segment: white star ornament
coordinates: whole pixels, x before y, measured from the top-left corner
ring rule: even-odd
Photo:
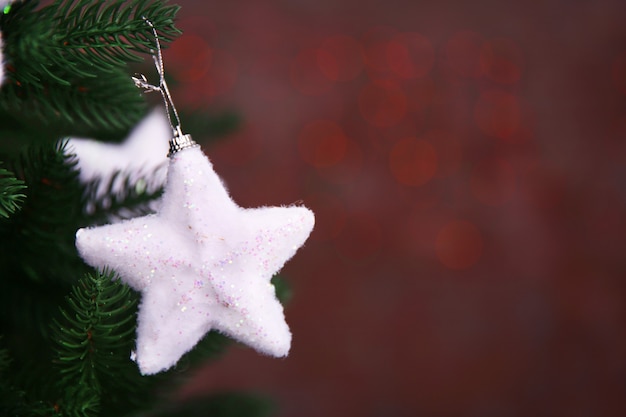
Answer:
[[[90,265],[100,268],[107,266],[115,270],[124,282],[142,294],[139,310],[135,360],[143,374],[153,374],[170,368],[208,332],[215,329],[268,355],[279,357],[287,355],[291,342],[291,334],[285,320],[283,311],[270,280],[305,242],[313,228],[315,215],[307,208],[299,206],[244,209],[233,202],[207,157],[196,145],[171,155],[163,199],[157,213],[111,225],[82,229],[77,232],[76,245],[83,259]]]

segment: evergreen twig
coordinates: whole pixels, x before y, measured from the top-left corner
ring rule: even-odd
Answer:
[[[115,172],[102,188],[102,180],[95,180],[86,185],[85,199],[86,203],[85,211],[86,223],[92,226],[106,223],[112,220],[123,220],[149,214],[154,212],[150,204],[161,197],[163,190],[162,186],[157,187],[151,186],[143,179],[136,179],[132,181],[128,174],[121,172]]]
[[[6,33],[5,50],[6,57],[14,71],[8,74],[13,81],[22,84],[34,84],[43,87],[46,79],[52,84],[70,85],[73,78],[97,77],[99,72],[105,72],[123,66],[129,62],[138,62],[142,60],[141,54],[150,53],[155,45],[151,29],[144,21],[144,17],[150,19],[159,34],[160,41],[165,45],[181,33],[174,25],[174,18],[180,6],[169,5],[164,1],[136,0],[127,1],[121,0],[94,1],[90,0],[56,0],[53,4],[38,9],[39,1],[28,1],[15,4],[9,14],[2,16],[3,33]]]
[[[81,209],[83,188],[79,182],[75,157],[66,152],[66,141],[55,144],[47,144],[29,147],[21,156],[19,162],[12,169],[16,176],[24,181],[28,188],[25,189],[26,199],[21,210],[7,220],[0,223],[0,265],[15,265],[25,275],[35,282],[51,282],[57,280],[62,282],[68,279],[68,270],[78,274],[84,270],[75,248],[74,241],[75,233],[82,216]]]
[[[43,13],[53,13],[55,24],[59,29],[57,42],[63,46],[63,54],[72,55],[73,61],[91,65],[98,65],[104,68],[123,65],[127,62],[143,60],[137,53],[150,54],[155,44],[150,27],[146,25],[144,18],[149,19],[158,30],[160,41],[165,43],[174,39],[181,32],[172,25],[179,6],[167,5],[163,2],[154,2],[143,0],[122,1],[118,0],[95,2],[88,0],[58,0]]]
[[[163,47],[181,33],[174,25],[174,18],[179,7],[162,1],[146,0],[109,0],[96,2],[89,0],[58,0],[47,6],[38,9],[38,0],[15,2],[8,14],[0,16],[3,38],[3,56],[7,70],[5,84],[0,92],[0,107],[24,121],[56,127],[60,134],[80,134],[90,130],[125,130],[137,123],[144,110],[144,101],[128,75],[126,63],[142,61],[144,54],[150,54],[155,43],[151,28],[143,18],[149,18],[158,32]]]
[[[56,363],[61,375],[59,385],[63,387],[61,407],[72,409],[89,404],[89,410],[85,410],[86,415],[103,407],[112,407],[118,402],[123,401],[132,403],[132,398],[120,394],[138,384],[139,376],[135,365],[131,362],[130,357],[135,329],[135,318],[137,297],[129,288],[117,280],[113,272],[106,271],[87,275],[76,284],[67,298],[66,307],[61,309],[62,319],[53,323],[53,334],[56,344]],[[71,396],[65,395],[71,386]]]
[[[0,217],[8,218],[12,214],[20,208],[26,196],[22,192],[26,187],[22,181],[14,177],[12,173],[6,169],[0,168]]]
[[[0,107],[26,123],[42,124],[55,129],[59,136],[70,133],[74,135],[98,130],[113,131],[122,131],[136,124],[145,112],[145,101],[126,72],[118,68],[106,73],[98,72],[99,77],[79,79],[72,85],[53,84],[43,87],[33,84],[20,85],[7,83],[0,95]]]

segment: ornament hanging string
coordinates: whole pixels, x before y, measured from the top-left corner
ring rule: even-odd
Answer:
[[[181,127],[181,121],[165,79],[165,73],[161,47],[157,31],[151,21],[145,17],[142,18],[150,27],[154,35],[156,48],[156,56],[153,51],[152,57],[159,76],[159,85],[157,86],[149,83],[144,74],[137,74],[132,79],[137,87],[142,89],[148,92],[159,91],[162,96],[168,120],[174,136],[169,142],[170,146],[168,157],[170,157],[181,150],[198,146],[196,142],[188,134],[184,134]],[[172,120],[171,113],[175,116],[176,125]]]

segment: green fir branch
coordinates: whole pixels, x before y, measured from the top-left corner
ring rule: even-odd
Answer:
[[[58,304],[74,282],[75,278],[85,272],[87,268],[79,257],[74,244],[75,233],[83,218],[81,210],[83,189],[78,181],[78,175],[74,168],[75,162],[72,156],[67,154],[64,144],[50,144],[31,146],[10,167],[17,177],[29,187],[24,190],[26,198],[21,209],[7,219],[0,218],[0,325],[6,336],[6,342],[18,362],[32,361],[35,367],[44,369],[49,354],[43,341],[48,337],[50,317],[56,312]],[[21,348],[16,348],[24,340],[31,341]]]
[[[137,389],[137,385],[141,385],[136,365],[130,360],[130,353],[134,343],[136,305],[137,301],[136,294],[118,280],[113,272],[106,271],[87,275],[76,284],[67,298],[66,306],[61,309],[62,320],[54,321],[53,331],[56,353],[55,363],[61,375],[59,383],[61,389],[59,405],[66,413],[79,411],[76,415],[93,415],[93,412],[105,407],[110,408],[119,402],[132,403],[129,393]],[[89,408],[85,409],[84,404],[90,404]],[[76,397],[83,400],[75,401]],[[70,395],[66,395],[69,389]]]
[[[17,386],[16,382],[20,379],[16,377],[16,371],[11,356],[8,350],[4,348],[0,348],[0,416],[41,416],[50,415],[53,410],[52,406],[48,405],[43,401],[29,401],[26,394],[25,390]]]
[[[16,174],[29,187],[25,190],[26,200],[21,210],[6,221],[0,222],[0,265],[16,271],[36,282],[63,282],[85,271],[74,246],[75,232],[82,220],[83,188],[78,180],[75,157],[66,152],[66,142],[29,147],[12,169]]]
[[[5,38],[5,55],[9,70],[8,79],[18,85],[32,84],[41,88],[46,87],[46,80],[51,84],[71,85],[74,78],[95,78],[101,74],[123,66],[129,62],[137,62],[142,60],[141,54],[150,54],[156,44],[151,27],[143,20],[148,18],[158,32],[160,40],[164,47],[181,33],[174,25],[174,19],[179,7],[174,5],[168,5],[166,1],[132,0],[107,0],[103,1],[83,0],[57,0],[53,4],[38,9],[39,1],[28,1],[15,3],[8,14],[2,16],[0,20]]]
[[[11,362],[11,359],[8,350],[4,348],[0,348],[0,380],[4,381],[6,376],[5,373]],[[2,340],[1,336],[0,340]]]
[[[19,210],[26,196],[22,192],[26,187],[23,181],[19,180],[13,176],[13,173],[0,167],[0,217],[8,218],[12,214]]]
[[[137,90],[128,74],[122,68],[105,73],[100,72],[98,77],[77,80],[71,85],[64,85],[47,82],[44,87],[33,84],[6,84],[0,94],[0,108],[13,115],[25,124],[43,125],[56,132],[57,137],[65,135],[86,136],[93,132],[109,132],[124,131],[135,125],[145,113],[146,105],[141,93]]]
[[[164,187],[152,187],[143,179],[131,180],[128,175],[122,172],[115,172],[107,182],[105,188],[101,187],[102,180],[94,180],[86,185],[85,198],[87,202],[85,209],[86,223],[93,226],[104,224],[112,220],[129,219],[153,213],[150,203],[161,197]]]
[[[179,7],[165,4],[165,2],[153,2],[145,0],[123,1],[107,1],[95,2],[91,0],[74,1],[70,0],[58,0],[50,7],[54,12],[54,20],[59,30],[59,44],[63,45],[63,54],[72,55],[73,61],[88,63],[105,67],[122,65],[128,62],[143,60],[137,53],[151,54],[155,47],[155,40],[151,28],[144,19],[148,19],[157,30],[160,42],[167,44],[181,33],[174,25],[174,19]]]

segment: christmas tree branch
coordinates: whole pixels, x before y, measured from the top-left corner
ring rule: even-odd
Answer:
[[[131,81],[125,64],[143,60],[142,54],[150,54],[155,45],[152,29],[143,18],[149,19],[157,30],[160,42],[164,46],[181,33],[173,24],[178,7],[154,0],[112,0],[95,2],[90,0],[58,0],[46,7],[38,8],[39,1],[27,0],[13,4],[8,14],[0,14],[0,25],[3,35],[3,48],[6,71],[5,84],[0,92],[0,107],[27,123],[36,123],[56,130],[59,134],[84,135],[92,136],[94,131],[124,131],[138,122],[144,111],[144,101]]]
[[[162,194],[162,187],[150,187],[145,180],[139,179],[132,180],[122,172],[117,172],[109,179],[104,188],[104,192],[101,191],[101,180],[96,180],[86,185],[85,197],[88,202],[86,209],[86,223],[92,226],[103,224],[112,220],[127,219],[145,215],[153,212],[149,204],[159,198]]]
[[[122,65],[128,61],[138,61],[142,60],[136,53],[151,53],[155,46],[151,28],[145,23],[144,18],[150,20],[158,31],[161,43],[172,41],[180,32],[173,25],[173,20],[178,10],[178,6],[170,6],[157,2],[151,2],[146,0],[95,2],[89,0],[77,1],[58,0],[50,7],[55,10],[54,17],[56,26],[63,29],[59,34],[58,42],[64,46],[64,53],[75,55],[75,60],[83,60],[87,63],[97,62],[101,65]]]
[[[0,415],[5,416],[40,416],[49,415],[53,411],[53,407],[40,400],[33,401],[28,399],[25,391],[16,385],[16,380],[18,380],[16,369],[10,367],[13,361],[7,349],[1,348],[0,351]]]
[[[122,131],[134,125],[145,112],[145,101],[138,92],[128,74],[122,68],[106,73],[99,73],[99,77],[77,80],[73,85],[54,84],[44,87],[33,84],[19,86],[15,84],[5,85],[0,96],[0,107],[9,113],[13,114],[25,123],[34,123],[46,125],[60,136],[65,134],[88,135],[94,131]]]
[[[67,298],[67,306],[61,309],[62,319],[54,322],[53,335],[56,345],[56,364],[61,374],[60,385],[64,387],[73,387],[74,391],[70,397],[65,395],[66,388],[61,395],[63,400],[58,403],[65,411],[76,408],[72,400],[78,396],[87,398],[93,412],[103,407],[112,407],[116,402],[123,401],[132,403],[132,400],[118,393],[125,392],[124,388],[136,390],[139,379],[135,364],[130,361],[130,356],[135,328],[136,298],[129,288],[116,280],[113,273],[105,271],[87,275],[76,284]],[[84,404],[85,400],[75,402],[80,405]]]
[[[181,33],[174,25],[174,19],[179,7],[174,5],[167,5],[165,1],[135,0],[112,0],[95,2],[91,0],[58,0],[50,5],[37,10],[38,1],[27,1],[15,4],[9,13],[1,17],[0,23],[6,36],[4,43],[6,56],[9,66],[9,78],[18,85],[33,84],[42,87],[51,82],[68,86],[72,84],[73,78],[96,77],[102,72],[106,72],[130,62],[142,60],[141,54],[151,53],[155,43],[151,29],[144,21],[144,17],[150,19],[157,30],[162,44],[166,44]]]
[[[10,171],[0,168],[0,217],[7,218],[21,207],[21,206],[26,195],[21,192],[26,188],[23,181],[16,179]]]
[[[28,187],[25,191],[27,197],[22,209],[5,221],[0,222],[0,265],[20,271],[34,282],[42,282],[68,279],[68,272],[78,273],[84,270],[74,246],[74,237],[82,215],[81,209],[83,196],[83,189],[78,180],[78,174],[75,170],[76,162],[72,155],[67,155],[65,142],[34,147],[30,147],[21,157],[19,162],[12,168],[18,178],[22,179]]]

